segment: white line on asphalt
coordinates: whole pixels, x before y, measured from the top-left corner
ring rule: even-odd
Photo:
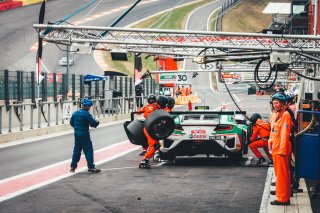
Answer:
[[[87,169],[86,167],[82,167],[84,168],[79,168],[77,172],[75,173],[67,173],[63,175],[57,177],[26,188],[10,194],[0,197],[0,203],[3,201],[7,200],[25,193],[50,184],[58,181],[75,174],[83,171]],[[62,164],[66,162],[71,161],[70,159],[54,164],[41,168],[22,174],[9,178],[1,180],[0,179],[0,183],[2,183],[22,177],[27,175],[32,174],[57,165]],[[118,154],[112,157],[99,161],[94,164],[98,165],[108,162],[115,159],[125,155],[129,153],[138,149],[140,147],[137,147],[124,152]],[[104,150],[123,143],[127,143],[129,141],[124,141],[104,148],[96,151],[94,152],[100,152]]]
[[[210,24],[211,24],[210,20],[212,16],[217,10],[221,9],[221,7],[219,7],[213,11],[209,16],[207,20],[207,31],[210,31]],[[218,92],[214,90],[212,82],[212,75],[213,73],[211,72],[209,72],[209,76],[210,82],[209,80],[210,84],[210,88],[213,93],[218,93]],[[214,73],[215,74],[216,76],[216,73]]]
[[[245,164],[247,166],[250,164],[253,157],[249,157]]]
[[[197,8],[190,13],[187,19],[185,27],[185,30],[189,30],[187,29],[188,27],[189,21],[194,12],[198,11],[197,10],[202,8],[203,7],[208,5],[212,3],[212,2],[209,3],[204,5],[198,8]],[[183,63],[183,70],[185,70],[186,62],[186,60],[184,60]]]
[[[32,174],[48,169],[65,163],[69,161],[70,163],[71,161],[71,159],[67,159],[69,160],[66,160],[56,163],[31,171],[21,174],[8,178],[0,180],[0,184],[6,182],[16,179]],[[125,143],[129,142],[127,140],[125,141],[114,144],[111,145],[98,150],[94,151],[94,153],[98,153],[103,151],[114,147],[115,146],[120,145],[124,143]],[[104,162],[102,162],[98,162],[94,164],[100,164]],[[140,147],[138,147],[133,150],[130,150],[130,152],[135,150],[136,149]],[[83,156],[85,155],[81,155],[81,159]],[[81,169],[78,170],[81,171]]]
[[[161,166],[165,164],[167,162],[161,162],[158,164],[154,166]]]
[[[138,166],[134,166],[136,167],[128,167],[114,168],[105,169],[101,169],[101,171],[105,171],[118,170],[127,169],[138,168]]]
[[[232,94],[232,95],[236,100],[236,102],[241,102],[241,100],[235,95],[237,94]]]
[[[261,202],[259,213],[267,213],[268,211],[268,205],[270,194],[270,187],[273,175],[273,167],[269,167],[268,170],[266,179],[265,186]]]

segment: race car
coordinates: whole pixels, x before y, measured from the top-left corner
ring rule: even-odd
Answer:
[[[250,133],[245,116],[246,112],[242,111],[174,111],[169,114],[161,109],[150,114],[146,121],[134,119],[135,111],[131,115],[131,121],[124,122],[124,128],[131,143],[138,145],[147,145],[147,141],[143,132],[143,128],[146,128],[149,134],[154,138],[158,140],[163,140],[164,146],[159,151],[160,159],[172,161],[178,156],[192,156],[202,154],[220,156],[227,156],[229,159],[238,161],[242,158],[243,154],[247,154],[248,150],[248,138],[250,138]]]
[[[248,150],[248,143],[247,143],[249,135],[248,128],[245,117],[246,112],[228,111],[194,111],[190,112],[172,112],[171,115],[174,116],[175,127],[173,133],[168,138],[164,139],[164,147],[160,149],[159,155],[162,160],[168,160],[173,161],[176,156],[192,156],[200,154],[219,156],[226,156],[232,160],[238,161],[242,158],[243,154],[247,154]]]

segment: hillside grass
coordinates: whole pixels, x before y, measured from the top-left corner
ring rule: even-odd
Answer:
[[[211,0],[203,0],[195,3],[166,12],[160,14],[156,16],[141,22],[137,24],[132,26],[132,28],[141,28],[164,29],[184,29],[187,17],[193,10],[199,7],[213,1]],[[134,64],[133,61],[133,54],[129,55],[128,61],[113,61],[109,52],[104,54],[105,60],[111,70],[115,71],[119,71],[133,77]],[[156,65],[154,61],[152,56],[147,59],[145,59],[146,54],[142,54],[143,71],[150,70],[156,70]],[[178,66],[182,64],[183,63],[178,63]]]
[[[227,32],[251,32],[253,33],[258,32],[262,32],[262,30],[268,28],[268,27],[272,21],[272,14],[263,14],[262,12],[269,2],[274,2],[276,1],[264,0],[242,0],[240,4],[236,5],[223,16],[222,25],[222,31]],[[276,3],[284,3],[289,2],[289,0],[277,0]]]

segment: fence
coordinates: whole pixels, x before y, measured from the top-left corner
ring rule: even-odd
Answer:
[[[147,78],[143,80],[143,91],[141,96],[135,96],[133,78],[125,76],[115,76],[112,82],[100,81],[94,81],[87,83],[84,82],[84,76],[71,74],[67,82],[65,74],[51,74],[43,73],[40,85],[36,85],[35,72],[14,71],[2,70],[0,73],[0,134],[29,129],[48,127],[55,125],[65,124],[68,120],[73,112],[81,106],[80,102],[83,97],[90,97],[95,105],[91,108],[91,112],[95,118],[105,117],[129,113],[137,108],[137,102],[143,103],[147,95],[151,94],[155,94],[156,85],[153,79]],[[111,92],[111,96],[105,96],[107,91]]]
[[[215,30],[218,31],[222,31],[222,19],[224,14],[232,7],[236,5],[242,1],[240,0],[229,0],[223,4],[220,11],[219,12],[216,19],[216,23]]]

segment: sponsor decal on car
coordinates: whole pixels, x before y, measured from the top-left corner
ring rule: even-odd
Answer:
[[[205,139],[207,138],[206,131],[207,130],[191,130],[191,133],[189,137],[195,139]]]
[[[216,136],[209,136],[209,140],[221,140],[221,136],[220,136],[214,135]]]

